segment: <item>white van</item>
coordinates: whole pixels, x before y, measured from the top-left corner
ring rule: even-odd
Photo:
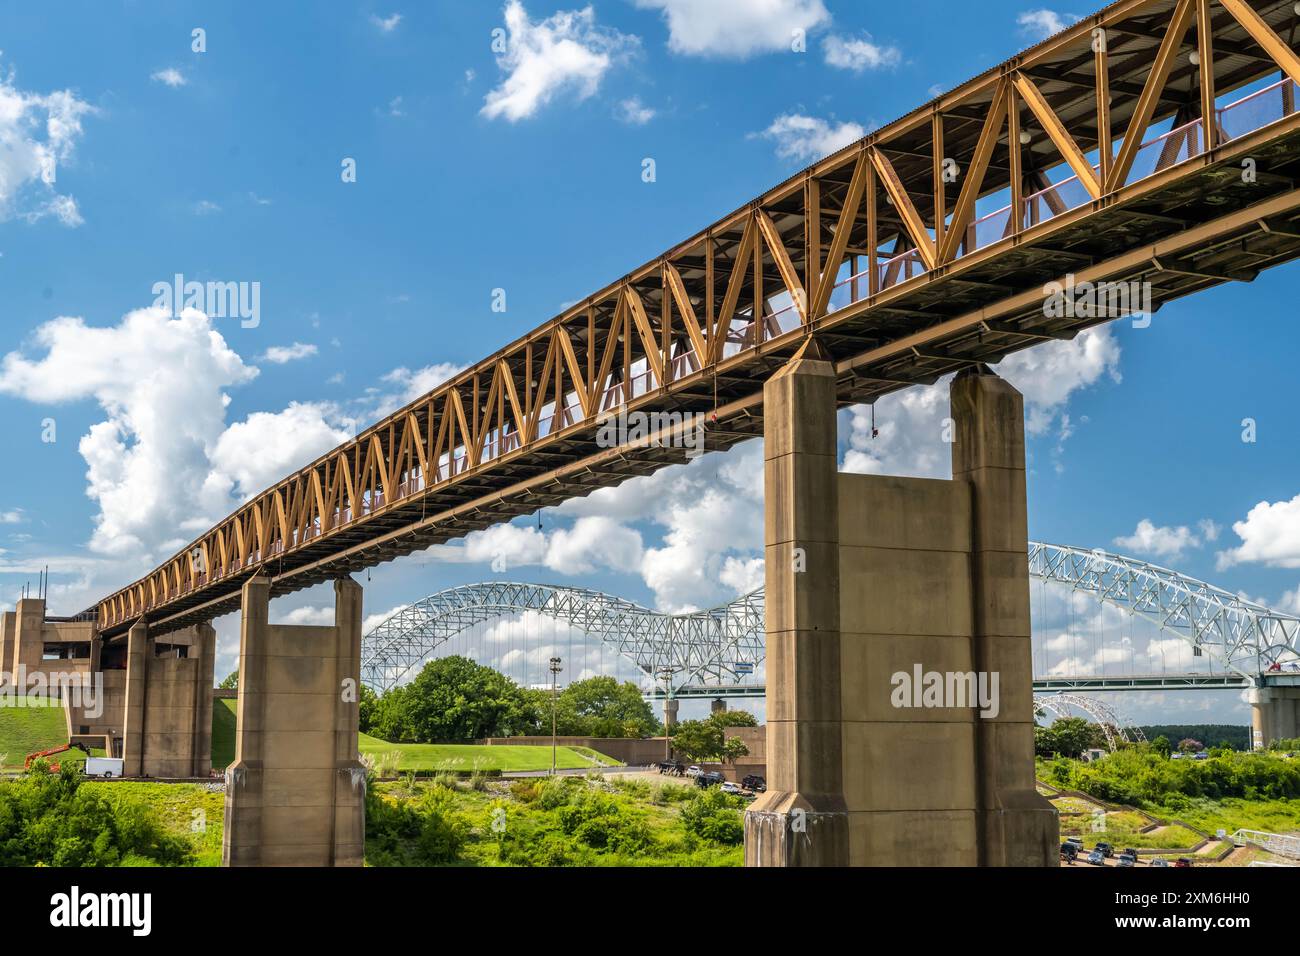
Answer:
[[[123,771],[123,759],[106,757],[87,757],[85,764],[85,775],[91,777],[114,778],[121,778]]]

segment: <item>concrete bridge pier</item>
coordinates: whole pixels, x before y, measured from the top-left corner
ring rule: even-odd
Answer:
[[[1252,687],[1248,695],[1252,710],[1252,744],[1254,749],[1264,749],[1276,740],[1300,738],[1300,687],[1283,686],[1279,687]]]
[[[132,626],[127,637],[125,684],[120,703],[113,708],[112,689],[106,685],[105,707],[121,710],[123,775],[127,777],[181,778],[209,776],[211,768],[211,733],[215,655],[215,630],[208,624],[197,625],[182,632],[163,635],[167,646],[161,649],[143,619]],[[176,652],[185,647],[184,658]]]
[[[747,866],[899,865],[1056,865],[1058,829],[1056,811],[1035,789],[1022,397],[987,369],[957,377],[952,387],[953,481],[837,473],[835,368],[816,343],[809,343],[764,387],[768,789],[745,813]]]
[[[348,577],[335,582],[336,620],[333,626],[270,625],[268,618],[270,579],[256,576],[243,586],[235,764],[227,769],[222,862],[224,866],[359,866],[363,864],[365,772],[358,759],[358,733],[362,604],[362,588]]]

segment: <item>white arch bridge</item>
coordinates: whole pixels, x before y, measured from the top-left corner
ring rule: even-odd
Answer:
[[[585,588],[488,581],[443,590],[397,611],[363,636],[362,681],[381,692],[399,684],[421,663],[457,636],[487,622],[529,613],[576,629],[636,667],[653,697],[763,696],[765,686],[756,678],[764,660],[764,594],[762,588],[717,608],[685,614],[665,615],[618,597]],[[1141,673],[1136,665],[1111,673],[1072,673],[1084,667],[1079,655],[1034,677],[1035,692],[1095,690],[1221,688],[1300,683],[1300,619],[1149,562],[1096,550],[1029,542],[1030,579],[1065,587],[1072,597],[1081,595],[1160,631],[1204,666]]]

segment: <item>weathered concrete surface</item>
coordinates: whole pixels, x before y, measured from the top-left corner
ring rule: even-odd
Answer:
[[[1252,710],[1252,724],[1253,748],[1258,749],[1266,748],[1276,740],[1300,738],[1300,687],[1256,687],[1249,690],[1249,700]]]
[[[833,368],[806,349],[765,388],[768,727],[767,740],[768,791],[746,813],[746,865],[1054,865],[1058,856],[1056,810],[1034,790],[1022,407],[1018,393],[990,373],[960,377],[953,384],[954,480],[943,481],[836,473]],[[895,674],[913,674],[916,667],[942,674],[998,673],[997,707],[981,717],[973,700],[940,701],[938,706],[898,706]]]
[[[745,861],[749,866],[833,866],[849,864],[849,822],[843,786],[840,667],[840,587],[834,367],[811,341],[764,386],[765,448],[765,548],[767,711],[767,788],[745,814]]]
[[[244,585],[235,763],[227,770],[223,866],[361,866],[364,858],[364,769],[358,760],[358,698],[360,679],[362,588],[349,578],[335,582],[336,623],[326,627],[271,625],[268,620],[270,579],[258,576]]]
[[[212,689],[215,663],[215,630],[209,625],[196,625],[183,635],[167,635],[166,656],[158,656],[159,646],[149,634],[146,623],[138,623],[129,630],[124,690],[120,704],[105,680],[105,713],[89,726],[102,727],[111,714],[121,714],[121,738],[124,776],[179,778],[208,776],[211,766]],[[187,657],[177,657],[174,647],[185,646]],[[70,713],[70,720],[79,719]]]

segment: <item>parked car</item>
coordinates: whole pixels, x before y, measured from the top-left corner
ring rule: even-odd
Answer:
[[[699,766],[695,765],[691,765],[685,770],[685,775],[689,777],[698,778],[703,772]]]
[[[1094,849],[1088,856],[1087,861],[1089,864],[1103,866],[1105,865],[1105,857],[1101,851]]]
[[[1095,846],[1096,850],[1101,852],[1105,858],[1111,858],[1114,854],[1113,846],[1107,842],[1098,842]]]
[[[741,784],[743,788],[756,792],[764,792],[766,788],[764,777],[756,774],[749,774],[742,779]]]
[[[663,761],[658,764],[659,773],[677,776],[682,776],[686,769],[684,764],[676,761]]]
[[[1129,847],[1124,849],[1123,854],[1130,855],[1135,858],[1138,856],[1138,852],[1136,848]]]
[[[724,780],[720,786],[722,792],[734,795],[741,795],[745,792],[738,784]]]
[[[1136,863],[1136,856],[1126,852],[1120,855],[1115,864],[1120,867],[1134,867]]]
[[[1066,842],[1074,845],[1078,850],[1082,850],[1083,846],[1082,838],[1076,836],[1072,836],[1067,838]]]
[[[1171,867],[1169,861],[1163,858],[1155,858],[1150,861],[1149,866],[1156,867],[1165,867],[1163,868]]]
[[[1177,868],[1184,868],[1192,866],[1192,861],[1185,857],[1181,858],[1178,858],[1173,865]]]
[[[695,779],[697,786],[704,788],[723,784],[726,780],[720,772],[701,772]]]
[[[1060,845],[1060,858],[1068,864],[1075,862],[1077,858],[1078,848],[1074,843],[1068,841]]]

